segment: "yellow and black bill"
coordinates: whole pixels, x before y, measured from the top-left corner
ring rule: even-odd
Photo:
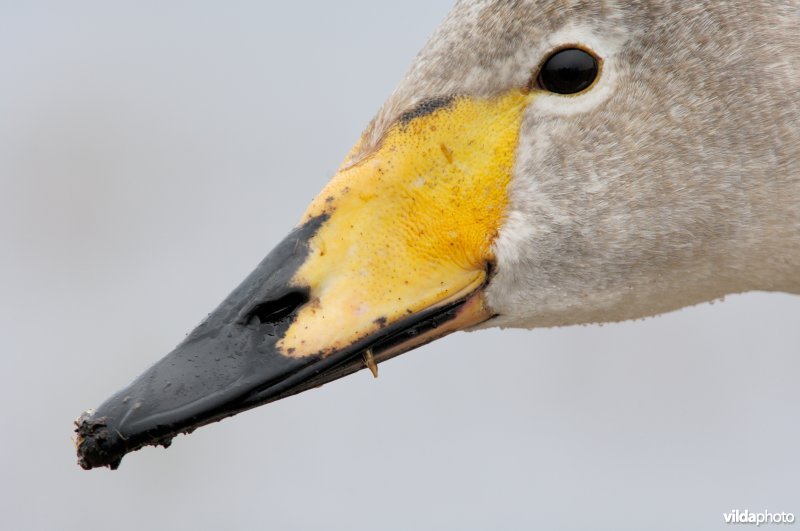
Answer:
[[[503,220],[522,113],[531,95],[520,90],[490,98],[453,97],[424,102],[416,111],[402,115],[375,145],[358,144],[330,183],[312,203],[300,223],[217,308],[169,354],[96,409],[84,413],[77,421],[77,448],[80,465],[86,469],[103,466],[116,468],[125,454],[147,445],[166,445],[177,435],[257,406],[310,389],[367,367],[377,375],[377,363],[454,331],[475,326],[493,317],[482,292],[491,277],[493,263],[492,244]]]

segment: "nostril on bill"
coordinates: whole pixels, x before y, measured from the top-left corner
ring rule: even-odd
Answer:
[[[275,324],[295,313],[298,308],[308,302],[309,298],[307,293],[300,291],[292,291],[278,298],[260,303],[250,311],[245,320],[246,324],[255,325],[268,323]]]

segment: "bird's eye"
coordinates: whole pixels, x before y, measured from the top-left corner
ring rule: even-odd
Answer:
[[[599,66],[598,59],[590,53],[578,48],[566,48],[554,52],[544,63],[539,73],[538,82],[541,88],[554,93],[563,94],[575,94],[588,88],[593,84],[599,73]]]

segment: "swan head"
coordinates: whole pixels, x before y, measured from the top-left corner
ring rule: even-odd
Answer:
[[[798,241],[799,212],[780,206],[798,195],[798,46],[790,18],[776,7],[766,15],[743,3],[614,3],[483,0],[457,3],[327,185],[303,215],[297,227],[216,310],[172,352],[124,389],[78,421],[78,452],[82,467],[116,466],[125,453],[149,444],[167,444],[173,435],[308,389],[367,367],[377,374],[377,363],[457,330],[494,326],[534,327],[620,320],[652,315],[734,292],[756,289],[795,289],[798,253],[786,250],[786,241]],[[551,61],[568,50],[585,62],[548,70]]]

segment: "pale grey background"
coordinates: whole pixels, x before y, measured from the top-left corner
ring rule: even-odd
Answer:
[[[614,326],[459,334],[382,365],[379,381],[363,372],[317,390],[242,415],[175,440],[171,450],[147,449],[126,458],[119,472],[79,470],[70,439],[72,418],[96,405],[169,350],[241,280],[298,219],[447,10],[451,0],[397,2],[0,2],[0,397],[3,409],[0,443],[0,526],[4,529],[478,529],[723,529],[722,513],[733,508],[799,512],[800,297],[751,294],[649,320]]]

